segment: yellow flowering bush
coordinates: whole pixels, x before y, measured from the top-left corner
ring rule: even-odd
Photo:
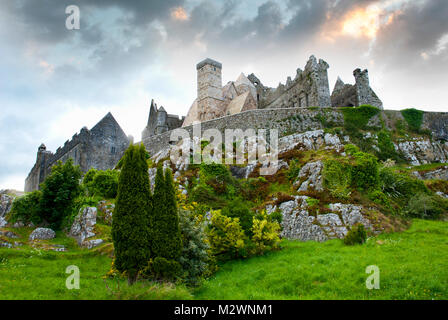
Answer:
[[[277,221],[271,221],[264,210],[258,217],[254,217],[253,220],[252,231],[253,235],[251,240],[256,254],[261,254],[268,250],[276,249],[279,247],[280,239],[279,235],[281,227]]]
[[[241,257],[245,257],[245,243],[246,237],[243,230],[240,225],[239,218],[232,218],[222,215],[220,210],[215,211],[211,211],[211,222],[208,234],[208,238],[210,243],[212,254],[216,256],[219,259],[223,260]]]

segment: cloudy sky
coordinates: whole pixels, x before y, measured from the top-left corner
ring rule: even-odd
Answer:
[[[275,87],[289,76],[294,77],[296,68],[303,68],[311,54],[330,63],[329,75],[331,91],[338,75],[346,82],[354,82],[352,71],[358,67],[369,69],[371,84],[388,109],[418,108],[429,111],[448,111],[448,1],[444,0],[243,0],[157,0],[3,0],[0,4],[0,189],[11,188],[23,190],[25,178],[34,163],[37,149],[43,141],[52,152],[84,126],[91,127],[110,110],[126,133],[139,140],[146,122],[151,98],[170,113],[185,115],[196,96],[196,63],[208,56],[223,63],[223,83],[235,80],[240,72],[256,74],[265,85]],[[67,30],[65,8],[70,5],[78,5],[81,14],[79,30]]]

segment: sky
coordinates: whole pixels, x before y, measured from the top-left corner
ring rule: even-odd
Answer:
[[[83,127],[91,128],[110,111],[126,133],[139,141],[147,120],[151,98],[171,114],[185,115],[196,96],[196,63],[208,57],[223,63],[223,84],[236,79],[240,73],[255,73],[264,85],[274,87],[286,82],[288,76],[295,77],[297,67],[303,69],[311,54],[323,59],[331,65],[328,71],[331,92],[339,75],[345,83],[354,83],[353,69],[368,68],[372,88],[382,100],[385,108],[397,110],[412,107],[428,111],[448,111],[448,1],[444,0],[243,0],[156,0],[12,0],[0,2],[0,189],[24,190],[24,181],[35,161],[38,146],[44,142],[49,150],[54,151]],[[66,29],[66,7],[77,5],[80,12],[80,29]]]

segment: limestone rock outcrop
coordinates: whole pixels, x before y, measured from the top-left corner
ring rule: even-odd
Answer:
[[[310,215],[308,201],[309,197],[305,196],[295,196],[293,200],[287,201],[277,205],[269,205],[265,208],[268,214],[278,211],[282,214],[283,218],[282,223],[283,230],[281,236],[288,239],[295,239],[303,241],[325,241],[329,239],[344,238],[351,226],[358,223],[362,224],[368,229],[373,227],[368,219],[364,217],[363,213],[364,207],[351,204],[342,204],[338,203],[329,205],[331,212],[326,214]]]
[[[448,162],[448,145],[438,141],[431,141],[426,138],[414,138],[416,139],[399,142],[396,146],[396,149],[401,152],[407,161],[413,165],[419,165],[431,163],[435,162],[444,163]]]
[[[87,239],[95,236],[94,229],[95,224],[96,226],[97,212],[97,207],[87,207],[80,210],[80,212],[74,221],[70,230],[69,236],[74,237],[77,241],[79,246],[89,248],[93,247],[95,243],[99,244],[103,242],[90,242],[92,241]]]
[[[1,190],[0,193],[0,227],[2,227],[6,226],[8,222],[6,220],[5,216],[10,212],[14,198],[13,196],[8,195],[6,190]]]
[[[48,228],[37,228],[30,234],[29,239],[29,241],[40,240],[49,240],[54,238],[56,234],[55,233],[52,229]]]
[[[301,169],[298,176],[296,181],[294,182],[294,186],[298,187],[298,192],[305,192],[311,189],[320,192],[324,191],[323,184],[322,172],[323,168],[323,161],[317,161],[315,162],[310,162],[306,164]]]

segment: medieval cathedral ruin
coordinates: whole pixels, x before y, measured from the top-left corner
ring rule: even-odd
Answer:
[[[75,134],[70,141],[66,141],[63,147],[59,147],[54,154],[47,150],[45,145],[43,144],[38,148],[36,162],[25,181],[25,192],[28,192],[39,189],[39,186],[49,174],[53,165],[60,160],[64,163],[67,159],[72,158],[75,165],[79,165],[84,174],[91,168],[102,170],[114,168],[128,147],[131,140],[123,131],[111,113],[109,113],[90,130],[85,127],[82,128],[79,134]]]
[[[164,139],[156,139],[165,133],[180,127],[189,127],[197,122],[208,122],[222,119],[221,125],[228,125],[227,119],[243,112],[253,112],[254,122],[264,117],[272,117],[271,112],[292,109],[315,107],[328,108],[351,107],[369,104],[383,109],[383,104],[370,86],[368,71],[359,69],[354,70],[355,84],[345,84],[339,77],[330,96],[330,91],[327,71],[329,67],[328,63],[311,56],[304,69],[297,69],[294,79],[288,77],[286,83],[274,88],[266,87],[253,73],[246,77],[243,73],[235,80],[222,85],[222,64],[211,59],[206,59],[197,64],[197,97],[193,102],[186,116],[182,117],[170,114],[162,107],[151,101],[147,125],[142,132],[142,140],[150,153],[165,143]],[[127,137],[113,116],[109,112],[101,121],[90,130],[83,128],[54,153],[47,151],[43,143],[38,149],[36,162],[26,179],[25,192],[36,190],[50,172],[53,165],[59,160],[63,162],[72,157],[75,165],[79,165],[84,173],[91,168],[102,170],[114,168],[133,139]]]

